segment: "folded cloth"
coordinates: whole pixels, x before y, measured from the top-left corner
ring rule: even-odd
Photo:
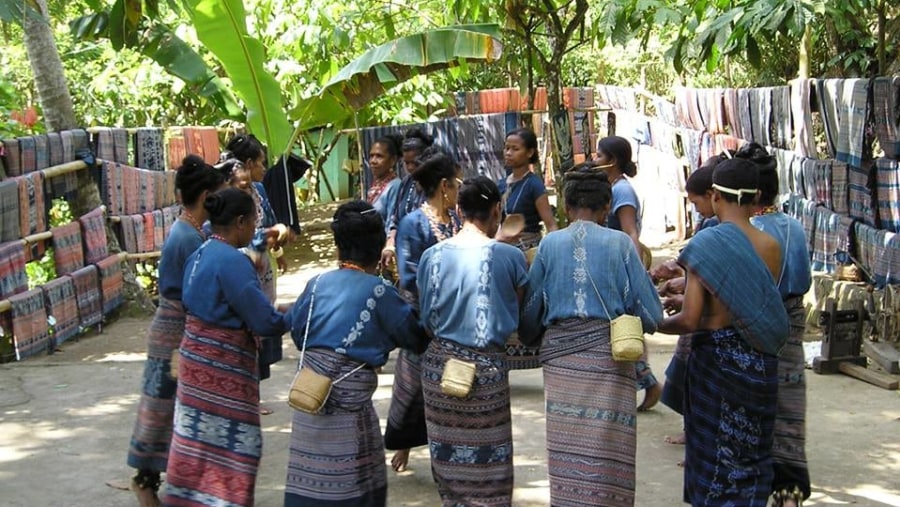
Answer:
[[[156,171],[161,171],[165,170],[165,157],[163,151],[163,134],[161,129],[156,127],[143,127],[138,128],[134,136],[135,156],[135,167]]]
[[[832,161],[831,174],[832,182],[831,186],[832,190],[832,210],[841,215],[849,215],[849,181],[848,164],[834,160]]]
[[[49,163],[48,166],[54,166],[64,164],[64,154],[61,136],[60,133],[49,133],[45,136],[47,137]]]
[[[19,183],[14,179],[0,180],[0,242],[14,241],[20,239],[23,235],[21,232],[21,227],[19,201]]]
[[[787,86],[780,86],[771,88],[772,120],[774,137],[772,139],[772,144],[780,148],[789,148],[792,144],[792,138],[791,97],[791,89]]]
[[[838,135],[836,146],[836,159],[854,166],[858,167],[871,158],[870,150],[866,145],[866,132],[868,115],[869,79],[845,79],[841,90]]]
[[[875,133],[884,152],[885,158],[900,159],[900,76],[893,77],[881,77],[875,78],[872,88],[872,117]]]
[[[73,222],[60,226],[51,229],[54,254],[54,259],[57,275],[64,275],[69,274],[83,267],[84,265],[84,258],[81,234],[81,228],[79,222]]]
[[[131,253],[138,253],[139,251],[138,243],[133,221],[133,216],[129,215],[122,215],[119,217],[120,221],[121,244],[125,251]]]
[[[857,221],[855,224],[856,252],[856,257],[864,270],[874,276],[876,265],[878,262],[878,230],[868,225]]]
[[[11,305],[13,336],[13,341],[17,360],[36,355],[47,351],[50,346],[50,338],[47,314],[45,310],[43,293],[41,289],[35,289],[9,297],[9,301]]]
[[[114,156],[113,160],[120,163],[127,164],[129,161],[129,136],[126,128],[113,128],[111,131],[114,144]]]
[[[76,296],[75,286],[71,276],[63,276],[43,285],[42,289],[44,294],[47,316],[52,317],[53,345],[58,346],[78,334],[80,326]]]
[[[100,285],[102,297],[102,304],[103,314],[106,315],[120,306],[123,301],[123,292],[124,282],[121,261],[117,254],[113,254],[103,259],[96,263],[100,276]]]
[[[876,194],[878,215],[880,222],[880,228],[896,233],[900,231],[900,161],[885,158],[878,158],[875,163],[876,171]]]
[[[43,174],[39,172],[32,172],[16,178],[19,188],[20,229],[23,236],[47,231],[47,210],[45,201],[43,181]]]
[[[29,136],[19,138],[21,173],[19,174],[27,174],[36,170],[37,162],[36,138]]]
[[[154,251],[161,251],[164,243],[165,235],[165,225],[164,227],[165,220],[164,215],[162,210],[152,210],[153,224],[153,239]]]
[[[116,155],[115,144],[113,136],[112,129],[105,127],[96,127],[94,130],[94,137],[93,142],[94,146],[94,150],[98,159],[115,162],[116,160]]]
[[[838,233],[841,217],[822,206],[818,206],[816,213],[816,219],[815,234],[813,244],[811,266],[813,270],[833,273],[836,269],[836,263],[834,255],[838,246]]]
[[[50,166],[49,140],[46,135],[39,135],[33,137],[35,144],[35,165],[34,170],[39,171],[44,169]]]
[[[143,243],[146,252],[151,252],[155,250],[155,220],[152,212],[146,212],[141,214],[143,221],[143,232],[144,236]]]
[[[840,106],[843,94],[844,79],[816,79],[815,84],[817,96],[820,116],[822,119],[824,126],[826,141],[826,148],[830,158],[836,158],[842,121],[841,115],[842,109]]]
[[[3,150],[4,164],[7,177],[12,177],[22,175],[21,154],[20,142],[19,139],[5,139],[3,142]]]
[[[25,247],[23,243],[19,241],[14,241],[0,244],[0,299],[6,299],[11,296],[28,290],[28,282],[25,268],[26,262],[26,256]]]
[[[150,251],[147,242],[147,236],[145,233],[145,223],[143,215],[136,215],[138,214],[130,216],[135,238],[137,248],[135,252],[142,253]]]
[[[99,276],[97,266],[90,264],[70,274],[76,287],[77,304],[81,327],[84,328],[101,323],[103,314],[102,311],[102,302],[100,289]]]
[[[796,138],[794,146],[794,150],[800,155],[804,157],[815,157],[817,153],[812,124],[812,118],[810,96],[813,81],[808,79],[796,79],[790,82],[790,90],[791,110],[793,122],[793,126],[796,133]]]
[[[106,229],[106,217],[102,208],[98,208],[78,218],[82,229],[82,236],[85,248],[85,263],[89,264],[93,264],[107,257],[108,253]]]

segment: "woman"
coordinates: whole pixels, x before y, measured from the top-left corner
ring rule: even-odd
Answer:
[[[397,236],[399,285],[401,296],[418,310],[418,290],[416,284],[420,257],[427,248],[456,234],[461,226],[454,210],[457,204],[458,178],[461,172],[455,160],[436,146],[424,152],[419,160],[419,168],[414,174],[415,181],[421,188],[426,198],[420,207],[404,217],[399,226]],[[421,369],[419,356],[407,350],[402,350],[397,359],[392,398],[385,435],[385,445],[387,449],[399,451],[392,458],[393,470],[400,471],[406,468],[410,448],[426,444],[427,440],[421,384]]]
[[[504,197],[504,211],[506,215],[519,214],[525,218],[525,226],[517,242],[520,249],[524,251],[537,246],[541,238],[541,221],[549,232],[557,230],[557,225],[550,206],[545,186],[539,177],[531,171],[531,164],[538,163],[537,138],[532,131],[524,127],[510,131],[507,135],[504,150],[504,162],[510,172],[506,179],[506,191]]]
[[[184,262],[203,242],[202,224],[208,219],[203,204],[208,194],[217,190],[225,179],[199,156],[189,154],[177,170],[175,185],[181,200],[182,212],[171,228],[162,249],[158,275],[159,305],[148,332],[148,351],[143,377],[142,392],[127,459],[128,465],[138,470],[132,481],[132,487],[142,507],[158,505],[157,491],[160,484],[160,474],[166,470],[175,400],[176,380],[172,374],[171,356],[177,350],[184,332],[185,314],[181,303]]]
[[[289,328],[289,320],[272,306],[262,289],[252,264],[239,248],[249,243],[256,232],[256,205],[250,196],[236,189],[228,188],[210,196],[204,202],[214,234],[188,258],[185,265],[183,301],[187,314],[184,337],[181,344],[174,422],[174,431],[167,469],[167,486],[163,504],[169,506],[222,505],[253,506],[255,483],[262,447],[259,406],[258,345],[252,336],[279,336]]]
[[[401,182],[396,173],[396,165],[401,156],[402,139],[399,135],[393,134],[378,138],[373,144],[369,152],[369,164],[374,179],[367,193],[366,202],[372,205],[383,220],[388,233],[387,224],[389,216],[394,207]]]
[[[310,281],[294,306],[291,316],[293,341],[301,352],[302,366],[333,379],[333,388],[321,412],[315,415],[299,411],[294,411],[285,497],[285,507],[309,505],[325,502],[330,505],[385,506],[387,485],[384,448],[379,422],[371,398],[379,382],[374,369],[385,364],[391,349],[402,347],[422,352],[426,343],[414,309],[402,300],[394,287],[375,275],[386,235],[382,219],[373,207],[361,200],[339,206],[331,224],[340,263],[339,269],[322,274]]]
[[[592,505],[629,506],[634,505],[636,435],[635,374],[633,363],[612,360],[610,339],[610,320],[624,314],[640,316],[644,332],[653,333],[662,317],[662,309],[654,287],[627,235],[600,225],[606,223],[612,192],[606,175],[583,164],[565,175],[564,198],[570,226],[547,235],[541,243],[531,268],[520,336],[527,345],[541,341],[547,417],[546,427],[551,504],[556,507]]]
[[[518,325],[519,306],[527,279],[525,255],[515,247],[492,239],[501,219],[500,194],[495,183],[482,176],[466,180],[459,191],[459,205],[466,221],[459,234],[428,249],[421,258],[418,281],[423,323],[434,338],[422,358],[422,383],[433,474],[444,506],[471,505],[510,506],[513,487],[513,449],[508,374],[505,364],[505,342]],[[470,390],[463,398],[442,391],[446,363],[451,359],[474,365],[475,371]]]
[[[248,245],[251,256],[257,266],[257,270],[264,292],[268,295],[270,303],[274,303],[276,296],[277,275],[273,266],[273,260],[282,272],[286,270],[286,262],[283,256],[283,246],[288,238],[288,227],[278,223],[262,183],[265,171],[266,154],[263,146],[254,135],[238,135],[230,140],[221,156],[222,160],[234,159],[240,163],[235,174],[236,179],[242,170],[249,171],[251,183],[248,190],[254,201],[257,213],[257,233]],[[259,356],[260,380],[271,377],[270,366],[283,358],[281,336],[263,336],[261,340],[261,351]],[[271,410],[262,408],[262,415],[271,414]]]
[[[632,149],[628,140],[618,136],[607,136],[598,141],[596,165],[605,171],[612,187],[612,197],[606,224],[608,228],[626,233],[632,241],[638,253],[643,256],[644,247],[639,240],[641,229],[642,217],[640,201],[633,187],[626,177],[632,178],[636,176],[637,168],[632,159]],[[662,392],[662,387],[658,382],[648,364],[646,352],[641,360],[634,363],[637,376],[638,388],[647,391],[638,411],[649,410],[658,402]]]
[[[751,218],[751,223],[757,228],[773,236],[780,243],[783,263],[778,288],[790,321],[790,336],[778,356],[778,380],[777,405],[772,452],[774,467],[773,494],[775,507],[799,507],[810,495],[810,481],[805,449],[806,388],[803,343],[806,315],[803,297],[811,287],[811,270],[807,239],[802,224],[795,219],[777,210],[775,204],[779,189],[776,161],[758,144],[750,143],[739,150],[735,157],[753,160],[759,169],[759,215]]]
[[[396,199],[393,205],[387,225],[388,231],[388,238],[382,254],[381,264],[385,267],[394,262],[396,255],[396,237],[399,224],[406,215],[418,209],[426,197],[416,183],[414,176],[419,167],[419,160],[424,152],[433,146],[434,138],[419,129],[410,129],[406,134],[401,145],[402,159],[406,173],[402,180],[398,189]]]

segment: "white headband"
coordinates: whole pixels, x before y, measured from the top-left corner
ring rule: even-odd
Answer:
[[[739,201],[743,194],[755,195],[758,191],[758,189],[749,189],[745,188],[735,189],[727,187],[717,184],[713,184],[711,187],[721,192],[730,194],[738,196]]]

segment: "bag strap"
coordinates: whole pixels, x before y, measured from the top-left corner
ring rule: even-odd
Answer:
[[[782,263],[778,281],[777,282],[777,286],[779,290],[782,282],[787,265],[787,259],[789,254],[791,234],[790,233],[790,222],[788,222],[787,227],[787,234],[785,251],[784,256]]]

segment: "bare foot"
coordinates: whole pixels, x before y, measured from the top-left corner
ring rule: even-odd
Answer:
[[[266,408],[260,407],[259,413],[261,414],[259,415],[269,415],[273,413],[273,410]]]
[[[639,411],[647,411],[656,405],[660,399],[662,392],[662,385],[658,383],[657,384],[647,389],[646,388],[644,399],[637,409]]]
[[[680,468],[684,468],[685,466],[685,461],[683,460],[677,462],[677,466]]]
[[[798,507],[798,504],[792,499],[786,499],[782,505],[784,507]]]
[[[140,507],[159,507],[161,504],[157,496],[156,491],[150,488],[141,488],[133,484],[131,488],[138,500]]]
[[[675,445],[685,445],[686,439],[684,432],[682,432],[675,436],[666,436],[663,440],[667,443]]]
[[[392,468],[395,472],[402,472],[406,470],[409,458],[410,449],[407,449],[396,451],[391,460],[391,464]]]

